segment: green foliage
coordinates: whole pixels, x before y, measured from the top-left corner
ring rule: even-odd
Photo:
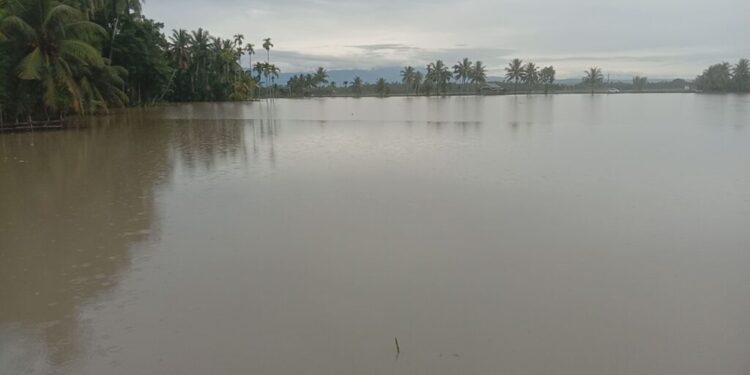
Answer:
[[[632,83],[635,90],[640,92],[641,91],[645,88],[648,82],[648,78],[646,77],[636,76],[632,78]]]
[[[52,0],[15,0],[0,2],[0,119],[9,120],[51,117],[73,113],[81,114],[106,111],[111,107],[132,104],[148,104],[161,100],[248,100],[255,94],[256,81],[241,69],[240,60],[244,53],[254,54],[253,43],[243,46],[244,36],[238,33],[230,40],[211,37],[207,31],[200,29],[191,33],[184,30],[174,31],[169,43],[162,33],[162,24],[141,16],[141,0],[71,0],[63,2]],[[278,77],[279,69],[269,64],[264,68],[264,76],[272,82]],[[273,45],[268,38],[264,46],[269,52]]]
[[[353,80],[352,84],[352,88],[355,94],[357,95],[361,95],[363,87],[363,80],[358,76]]]
[[[411,92],[411,90],[415,88],[415,73],[416,73],[415,69],[411,66],[406,66],[401,70],[400,74],[402,78],[402,83],[406,85],[409,91]]]
[[[383,97],[388,95],[389,93],[389,88],[387,83],[385,79],[381,77],[376,82],[376,92],[377,92],[379,96]]]
[[[533,89],[534,85],[538,84],[539,80],[539,73],[538,69],[534,63],[528,62],[523,68],[523,72],[522,76],[523,82],[527,85],[529,90]]]
[[[431,89],[434,87],[437,91],[444,94],[447,93],[447,86],[449,81],[454,77],[442,60],[438,60],[435,62],[428,64],[427,68],[427,72],[425,75],[425,86]]]
[[[750,92],[750,69],[748,59],[741,59],[733,66],[726,62],[712,65],[705,70],[702,74],[697,77],[695,81],[696,87],[700,90],[715,92]]]
[[[475,86],[486,83],[487,76],[486,73],[486,68],[481,61],[476,61],[472,67],[469,72],[469,78],[471,83],[475,84]]]
[[[555,78],[556,72],[553,66],[548,66],[541,69],[539,76],[540,81],[544,86],[544,91],[547,95],[550,86],[555,83]]]
[[[465,84],[472,74],[472,70],[473,66],[472,62],[468,58],[464,58],[464,59],[458,62],[453,67],[454,74],[453,75],[457,81],[461,81],[461,85],[463,90],[465,88]]]
[[[117,64],[124,67],[129,74],[125,82],[126,91],[133,104],[147,104],[158,100],[167,84],[174,68],[169,66],[165,51],[167,45],[166,40],[161,32],[163,25],[152,20],[146,19],[135,19],[125,18],[120,23],[120,31],[112,47],[112,60]]]
[[[735,89],[740,92],[746,92],[750,91],[750,63],[747,59],[743,58],[738,61],[738,63],[732,67],[732,79]]]
[[[74,7],[49,0],[19,0],[6,3],[3,9],[4,16],[0,25],[3,35],[3,50],[11,51],[2,74],[12,71],[18,72],[15,76],[7,74],[8,82],[4,86],[6,93],[10,88],[17,99],[3,105],[3,111],[14,117],[48,116],[65,112],[86,113],[95,108],[106,108],[108,103],[104,99],[112,91],[100,92],[110,87],[91,84],[105,67],[99,48],[95,47],[107,34],[102,27],[87,20],[85,14]]]
[[[329,83],[327,70],[322,67],[318,67],[316,71],[312,74],[301,74],[292,76],[287,83],[287,88],[290,96],[305,96],[309,95],[314,87],[319,95],[323,94],[323,90],[326,89],[329,94],[335,90],[335,83],[331,81],[331,85],[326,87],[325,84]],[[261,67],[261,71],[265,63],[255,63]]]
[[[200,29],[190,32],[182,29],[173,30],[168,42],[164,43],[165,54],[171,71],[171,77],[168,81],[166,99],[172,101],[208,101],[243,100],[245,88],[251,87],[252,92],[248,99],[253,95],[262,75],[265,79],[267,88],[266,93],[270,94],[270,81],[278,77],[280,70],[271,64],[258,62],[252,70],[257,72],[258,76],[254,79],[250,73],[244,72],[240,64],[240,60],[244,53],[252,50],[252,44],[243,47],[244,36],[236,34],[232,40],[212,37],[208,31]],[[247,83],[248,79],[254,80],[253,84]]]
[[[505,69],[506,73],[505,77],[507,82],[514,81],[514,93],[518,92],[517,91],[517,85],[519,81],[523,81],[525,78],[525,72],[522,60],[515,58],[517,59],[513,59]]]
[[[589,87],[592,94],[594,93],[595,88],[603,82],[603,75],[601,69],[597,67],[593,67],[588,70],[584,72],[585,74],[581,82]]]

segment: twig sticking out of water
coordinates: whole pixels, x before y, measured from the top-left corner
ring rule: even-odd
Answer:
[[[397,337],[394,337],[395,341],[395,343],[397,354],[400,354],[400,350],[399,343]]]

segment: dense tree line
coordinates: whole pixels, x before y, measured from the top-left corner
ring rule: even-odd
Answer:
[[[323,67],[319,67],[314,73],[293,75],[287,83],[287,93],[291,96],[330,95],[336,92],[355,95],[361,95],[365,93],[374,93],[381,96],[386,96],[393,92],[400,94],[422,95],[439,94],[447,94],[449,87],[456,89],[450,91],[467,92],[470,84],[476,92],[481,84],[486,83],[486,68],[481,61],[472,63],[467,57],[453,65],[452,70],[441,60],[429,63],[425,68],[425,74],[411,66],[405,66],[401,72],[401,82],[387,82],[384,78],[380,78],[372,85],[364,83],[360,77],[356,77],[350,82],[345,80],[342,87],[337,87],[335,82],[328,82],[328,73]]]
[[[173,30],[168,39],[163,32],[163,24],[146,18],[141,13],[141,0],[0,0],[0,122],[10,122],[51,119],[73,113],[82,114],[107,111],[113,107],[150,104],[160,101],[207,101],[246,100],[256,96],[295,96],[343,94],[360,95],[364,93],[385,96],[393,93],[415,95],[479,92],[487,82],[486,68],[481,61],[472,62],[466,57],[450,67],[441,60],[429,63],[422,71],[407,65],[401,72],[401,82],[387,82],[382,78],[374,84],[366,84],[358,77],[340,87],[329,81],[327,71],[322,67],[313,73],[294,75],[283,87],[276,83],[281,69],[271,63],[271,50],[274,46],[270,38],[262,39],[265,61],[252,62],[255,44],[245,42],[242,33],[227,39],[212,36],[207,30]],[[741,59],[735,64],[724,63],[711,65],[693,82],[698,90],[728,92],[750,92],[750,67],[747,59]],[[514,92],[555,89],[555,69],[551,66],[541,68],[532,62],[513,59],[506,68],[502,90]],[[594,67],[586,71],[580,86],[593,93],[604,81],[601,69]],[[638,91],[661,86],[648,82],[647,78],[636,76],[629,88]],[[245,71],[241,65],[242,56],[247,56],[251,68]]]
[[[696,78],[695,83],[697,89],[706,91],[719,92],[750,92],[750,62],[743,58],[734,65],[725,62],[718,64],[712,65]]]
[[[256,78],[241,68],[240,57],[254,53],[253,44],[243,45],[244,37],[239,33],[232,39],[215,38],[202,28],[195,31],[175,30],[168,40],[162,31],[164,25],[142,16],[140,0],[0,0],[0,121],[8,122],[52,119],[73,113],[84,114],[106,111],[113,107],[150,104],[160,100],[177,101],[244,100],[256,95]],[[266,66],[270,66],[271,39],[267,37],[263,46],[267,53]]]

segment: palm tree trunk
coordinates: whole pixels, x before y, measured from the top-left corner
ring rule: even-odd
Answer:
[[[119,24],[119,16],[115,17],[115,21],[112,32],[112,37],[110,43],[110,47],[108,59],[110,65],[112,64],[112,60],[114,43],[116,37],[118,24]]]
[[[158,101],[161,101],[170,87],[174,79],[177,72],[177,69],[175,69],[172,74],[169,80],[167,86],[166,84],[165,88],[161,94],[158,98]],[[152,104],[156,102],[157,101],[156,97],[152,103]]]

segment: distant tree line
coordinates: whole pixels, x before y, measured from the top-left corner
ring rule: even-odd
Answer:
[[[703,73],[696,77],[695,82],[697,89],[705,91],[716,92],[750,92],[750,65],[748,59],[742,58],[734,65],[725,62],[709,66]]]
[[[328,72],[322,67],[309,74],[297,74],[282,86],[276,82],[280,73],[279,67],[271,63],[271,50],[274,46],[270,38],[261,40],[266,60],[253,62],[255,44],[247,43],[241,33],[227,39],[213,36],[206,30],[173,30],[168,38],[163,34],[163,24],[146,18],[141,13],[141,0],[0,0],[0,123],[52,119],[66,115],[105,112],[111,108],[129,105],[146,105],[161,101],[209,101],[246,100],[256,97],[327,95],[434,95],[477,93],[488,87],[486,65],[464,58],[450,66],[440,60],[429,63],[421,70],[409,65],[402,69],[400,82],[388,82],[382,78],[373,84],[365,83],[359,76],[338,85],[329,81]],[[538,67],[535,63],[514,59],[506,66],[504,82],[493,82],[494,87],[513,93],[558,89],[554,66]],[[724,92],[750,92],[750,73],[747,59],[741,59],[735,64],[724,63],[711,65],[693,83],[698,90]],[[593,92],[604,82],[601,69],[594,67],[586,71],[577,89]],[[636,76],[629,88],[638,91],[668,87],[663,83],[650,83],[646,77]],[[243,56],[248,59],[250,68],[246,70],[241,65]],[[670,85],[686,83],[675,80]]]
[[[387,82],[384,78],[380,78],[372,85],[364,83],[360,77],[354,77],[352,81],[344,81],[342,87],[337,87],[334,81],[329,84],[327,70],[320,67],[313,73],[292,76],[287,83],[287,93],[291,96],[326,95],[332,95],[336,93],[356,95],[369,94],[376,94],[380,96],[386,96],[392,93],[412,95],[417,95],[478,93],[487,82],[487,67],[480,61],[473,62],[466,57],[450,67],[441,60],[437,60],[426,65],[424,73],[412,66],[406,66],[400,71],[401,82]],[[551,66],[540,69],[533,63],[523,64],[520,60],[516,59],[506,68],[508,81],[515,81],[514,88],[520,81],[527,90],[532,90],[542,84],[546,93],[555,80],[555,69]]]

